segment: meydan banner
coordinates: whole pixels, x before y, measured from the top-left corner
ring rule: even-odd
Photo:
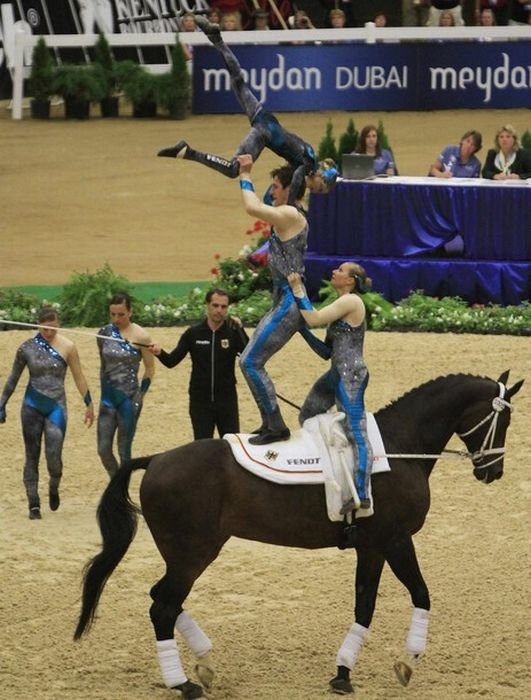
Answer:
[[[481,41],[468,39],[459,41],[398,41],[369,44],[362,41],[333,44],[318,42],[240,45],[232,47],[245,70],[251,89],[274,111],[361,110],[422,110],[468,108],[512,108],[531,107],[531,40]],[[3,96],[8,96],[11,86],[8,70],[13,64],[14,31],[22,31],[34,34],[118,34],[173,33],[179,29],[179,17],[186,12],[205,12],[210,4],[205,0],[11,0],[7,2],[0,1],[0,76]],[[240,108],[233,96],[228,75],[217,52],[210,46],[197,45],[194,49],[194,112],[199,113],[222,113],[239,112]],[[116,60],[127,58],[147,64],[164,64],[169,62],[169,52],[162,46],[136,47],[113,47]],[[91,58],[91,49],[60,49],[54,50],[59,61],[88,62]]]
[[[245,71],[247,81],[259,99],[273,111],[363,110],[434,110],[464,108],[531,108],[531,41],[495,42],[480,42],[468,40],[459,42],[405,42],[389,44],[293,45],[259,46],[238,46],[233,49]],[[240,109],[233,95],[228,76],[217,51],[209,47],[198,46],[194,52],[194,113],[231,113]]]

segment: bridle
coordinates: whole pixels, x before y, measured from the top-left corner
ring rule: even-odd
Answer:
[[[501,382],[498,382],[499,390],[499,395],[492,400],[492,411],[484,418],[473,427],[467,431],[462,433],[456,433],[459,437],[463,438],[473,434],[479,428],[490,421],[481,446],[477,451],[467,454],[476,469],[484,469],[501,460],[505,452],[505,447],[494,447],[494,441],[496,434],[498,419],[500,415],[506,408],[512,412],[512,407],[510,403],[504,399],[506,388]],[[491,455],[498,455],[487,463],[476,464],[477,460],[481,460]]]
[[[484,439],[479,449],[473,452],[463,450],[445,449],[439,454],[391,454],[377,455],[381,457],[400,459],[439,459],[445,455],[449,455],[461,458],[467,458],[471,460],[475,469],[484,469],[501,460],[505,452],[505,447],[494,447],[494,441],[496,434],[498,419],[501,413],[506,409],[512,412],[512,405],[504,398],[506,390],[505,385],[498,381],[499,393],[492,401],[492,410],[488,415],[467,431],[460,433],[456,433],[461,439],[471,435],[482,426],[490,422],[487,429]],[[477,462],[495,454],[495,458],[488,462],[479,464]]]

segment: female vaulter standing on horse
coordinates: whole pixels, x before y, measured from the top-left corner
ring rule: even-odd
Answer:
[[[231,178],[236,178],[240,172],[239,155],[250,154],[255,162],[264,148],[268,148],[288,162],[294,170],[289,204],[294,204],[296,195],[303,183],[313,192],[327,192],[334,186],[338,173],[333,160],[327,159],[319,163],[312,147],[298,136],[285,130],[271,112],[266,111],[246,85],[240,65],[232,52],[222,39],[219,25],[210,23],[204,16],[195,16],[196,23],[220,53],[230,74],[232,87],[251,124],[251,130],[239,146],[234,157],[230,160],[193,149],[184,141],[159,151],[158,156],[183,158],[201,163]]]
[[[358,514],[371,515],[372,511],[368,493],[372,461],[372,453],[367,433],[364,393],[368,382],[369,374],[363,358],[363,344],[365,333],[365,307],[359,295],[370,289],[371,282],[362,266],[346,261],[333,271],[331,283],[340,296],[334,302],[320,310],[313,309],[298,273],[289,274],[288,279],[301,314],[307,324],[313,327],[328,324],[327,343],[332,349],[332,367],[317,380],[305,401],[299,416],[301,424],[308,418],[325,412],[335,404],[339,410],[345,413],[345,432],[353,448],[355,457],[355,485],[362,511]],[[342,507],[343,513],[352,510],[359,505],[352,499]]]

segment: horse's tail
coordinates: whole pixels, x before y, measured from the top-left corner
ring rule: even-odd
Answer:
[[[127,551],[136,533],[138,508],[130,499],[128,489],[132,472],[138,469],[146,469],[153,457],[152,456],[133,459],[124,464],[111,479],[102,496],[97,512],[97,518],[102,537],[102,551],[88,562],[84,569],[83,580],[82,606],[78,623],[73,638],[77,641],[92,625],[101,594],[108,579]]]

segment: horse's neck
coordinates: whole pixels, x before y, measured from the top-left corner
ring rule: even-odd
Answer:
[[[470,401],[462,386],[457,384],[451,387],[445,386],[445,390],[440,390],[436,382],[409,394],[376,414],[387,452],[405,454],[440,454],[456,430],[461,415]],[[430,470],[434,462],[428,462]]]

